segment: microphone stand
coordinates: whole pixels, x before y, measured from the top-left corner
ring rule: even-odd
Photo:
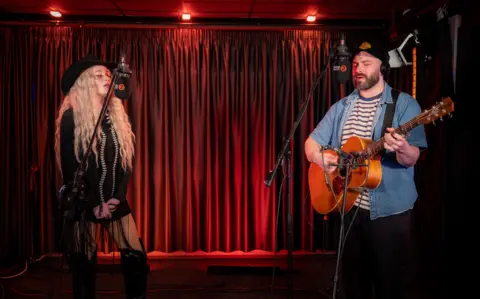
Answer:
[[[121,62],[114,70],[112,74],[112,81],[104,100],[100,114],[98,118],[93,132],[88,145],[86,153],[83,156],[79,165],[75,173],[74,179],[71,185],[71,190],[66,195],[66,199],[61,201],[65,203],[64,221],[64,228],[67,220],[73,221],[78,212],[80,215],[80,220],[82,224],[85,219],[86,208],[88,206],[84,196],[78,196],[83,192],[82,180],[85,173],[87,162],[91,154],[93,142],[97,136],[96,133],[103,120],[114,89],[117,83],[118,77],[130,77],[131,72],[127,64],[125,64],[125,60],[123,56]],[[60,191],[60,198],[64,197],[64,191],[67,186],[63,186]],[[82,229],[80,227],[80,235],[84,236]],[[86,242],[81,242],[84,247]]]
[[[343,160],[337,167],[345,167],[345,173],[346,173],[344,181],[344,187],[342,199],[342,204],[340,216],[341,220],[339,237],[337,253],[336,265],[334,277],[334,283],[333,290],[332,299],[336,298],[337,291],[338,285],[337,287],[339,273],[340,263],[342,252],[342,248],[344,244],[344,218],[345,214],[346,198],[348,187],[348,180],[350,169],[350,162],[347,159],[343,159]],[[345,163],[343,161],[348,161],[349,162]]]
[[[334,56],[333,48],[331,48],[326,64],[324,68],[313,84],[310,92],[299,112],[294,123],[293,127],[288,135],[284,140],[283,145],[280,152],[277,156],[277,160],[273,169],[268,173],[264,182],[267,187],[271,187],[274,178],[281,164],[284,168],[285,166],[284,160],[286,159],[287,165],[287,186],[288,208],[287,224],[288,236],[288,287],[288,298],[292,298],[293,285],[292,278],[293,259],[292,255],[293,247],[293,235],[292,212],[292,205],[293,205],[290,187],[291,183],[291,151],[288,150],[289,144],[293,137],[299,124],[302,120],[313,95],[314,90],[324,76]],[[278,206],[280,206],[281,200],[279,197]]]
[[[340,163],[336,164],[330,164],[343,169],[345,173],[344,180],[344,186],[342,198],[342,202],[340,216],[341,220],[339,237],[337,253],[336,265],[334,277],[334,284],[333,288],[332,299],[335,299],[337,294],[337,287],[339,275],[339,270],[342,256],[343,252],[343,247],[346,240],[347,235],[344,236],[344,222],[345,210],[348,188],[350,170],[359,167],[369,167],[369,164],[356,164],[356,157],[337,149],[328,146],[321,149],[332,149],[337,152],[342,159]]]

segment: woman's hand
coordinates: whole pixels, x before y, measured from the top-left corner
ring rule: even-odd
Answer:
[[[113,213],[116,209],[118,205],[120,202],[121,201],[115,198],[111,198],[111,199],[107,201],[107,203],[110,213]]]
[[[110,219],[112,216],[109,207],[107,203],[104,202],[99,205],[95,207],[94,206],[93,212],[95,216],[97,219],[101,219],[105,218],[106,219]]]

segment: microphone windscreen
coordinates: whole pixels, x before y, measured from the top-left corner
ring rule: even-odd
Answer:
[[[120,77],[117,79],[117,82],[114,87],[114,93],[116,97],[122,100],[126,100],[130,98],[131,94],[131,91],[130,78]]]
[[[342,59],[336,61],[333,66],[333,70],[334,80],[339,83],[342,84],[347,82],[350,80],[351,70],[351,64],[349,60],[347,59]]]

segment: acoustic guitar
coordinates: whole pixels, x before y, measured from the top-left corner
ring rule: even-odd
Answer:
[[[324,150],[324,153],[329,153],[338,157],[339,164],[334,172],[330,174],[325,173],[321,167],[314,163],[310,163],[308,174],[308,180],[311,202],[315,211],[321,214],[327,214],[333,211],[340,212],[343,204],[343,196],[345,188],[345,177],[348,177],[348,182],[345,206],[345,215],[351,209],[364,188],[371,189],[376,189],[379,185],[382,179],[381,157],[380,153],[384,148],[384,136],[376,141],[353,136],[347,140],[340,150],[328,149]],[[451,117],[451,114],[454,110],[454,102],[448,97],[430,108],[394,130],[397,134],[405,135],[420,124],[425,125],[431,123],[447,115]],[[348,173],[347,175],[345,165],[348,165]]]

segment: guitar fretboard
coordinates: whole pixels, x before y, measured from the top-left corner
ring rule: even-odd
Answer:
[[[365,160],[377,154],[384,149],[385,139],[383,135],[381,138],[376,141],[372,143],[363,150],[358,153],[358,157],[356,159],[356,163],[361,164],[365,162]],[[421,114],[407,122],[394,130],[394,132],[403,135],[405,135],[420,124],[420,119],[422,118],[422,114]]]

